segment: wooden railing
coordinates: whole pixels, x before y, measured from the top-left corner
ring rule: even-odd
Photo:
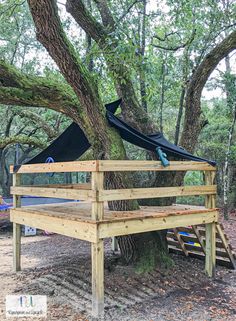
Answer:
[[[13,186],[10,192],[16,197],[24,195],[44,197],[49,197],[66,199],[91,201],[93,205],[92,216],[97,219],[103,217],[103,204],[105,201],[128,200],[150,198],[155,198],[202,195],[206,196],[206,207],[211,208],[215,207],[216,186],[214,182],[216,168],[205,162],[179,161],[172,161],[168,167],[163,167],[159,161],[107,160],[97,160],[93,161],[81,161],[45,164],[38,164],[22,165],[16,173],[11,165],[10,171],[14,174]],[[125,172],[140,171],[203,171],[205,175],[205,185],[182,186],[172,187],[140,188],[116,189],[104,189],[104,172],[110,172],[113,171]],[[63,184],[35,186],[20,186],[20,178],[21,174],[30,173],[54,173],[56,172],[91,172],[91,184],[71,184],[67,186]],[[100,214],[95,214],[95,212],[100,212]]]

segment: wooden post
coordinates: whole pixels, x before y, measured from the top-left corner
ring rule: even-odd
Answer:
[[[97,243],[93,243],[91,244],[92,264],[92,313],[94,317],[99,317],[103,315],[104,311],[104,247],[103,240],[99,240]]]
[[[98,193],[98,192],[103,190],[104,186],[104,172],[92,172],[91,185],[93,191],[96,191],[97,195]],[[92,219],[97,220],[102,220],[104,216],[104,201],[100,202],[97,200],[94,202],[92,202]]]
[[[214,277],[215,275],[216,255],[216,228],[215,223],[208,223],[210,224],[206,224],[206,249],[205,268],[206,272],[209,277]]]
[[[205,199],[205,204],[206,208],[215,208],[216,206],[216,195],[207,195]],[[205,185],[213,185],[214,183],[215,176],[215,172],[206,171],[205,174],[204,181],[205,179]]]
[[[216,256],[216,225],[214,221],[213,223],[205,224],[206,236],[206,243],[205,252],[206,250],[205,256],[206,254],[205,261],[205,270],[207,274],[210,278],[215,276]],[[215,208],[216,204],[216,195],[207,195],[205,201],[205,206],[208,208]],[[213,185],[215,176],[215,172],[205,172],[205,184],[208,185]]]
[[[112,242],[111,247],[113,252],[119,251],[118,250],[118,242],[116,237],[112,237]]]
[[[21,269],[21,225],[13,222],[13,268],[15,272],[20,271]],[[13,195],[13,204],[14,208],[21,207],[21,197],[17,195]],[[13,186],[19,186],[21,182],[21,175],[16,173],[14,173],[13,176]]]
[[[96,243],[91,243],[92,270],[92,313],[95,318],[99,317],[103,315],[104,311],[104,244],[103,239],[98,239]],[[91,182],[92,186],[92,190],[96,191],[97,195],[99,191],[103,190],[104,184],[104,172],[93,172]],[[92,218],[97,221],[104,219],[104,202],[99,202],[97,199],[96,202],[92,202]]]

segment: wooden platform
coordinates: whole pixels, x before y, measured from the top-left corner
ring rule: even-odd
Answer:
[[[91,203],[83,202],[69,202],[60,204],[62,203],[22,207],[11,210],[11,221],[21,224],[43,229],[47,228],[49,231],[79,238],[87,241],[94,242],[98,239],[103,238],[157,230],[166,229],[178,226],[183,226],[187,224],[191,221],[194,224],[204,224],[217,221],[217,209],[209,209],[201,207],[186,206],[146,207],[142,207],[138,210],[129,212],[111,211],[105,205],[104,216],[101,220],[95,220],[91,218],[92,207]]]
[[[216,256],[216,224],[218,220],[218,211],[215,204],[216,188],[214,184],[215,168],[207,163],[201,162],[172,161],[168,167],[163,167],[159,161],[143,161],[97,160],[90,161],[24,165],[19,168],[10,168],[13,175],[13,186],[11,190],[14,202],[14,208],[10,212],[10,217],[13,224],[13,264],[15,271],[19,271],[21,267],[20,260],[21,236],[21,224],[26,225],[73,237],[91,242],[92,272],[92,307],[93,315],[97,317],[103,314],[104,308],[104,238],[161,230],[174,229],[184,226],[204,224],[206,232],[205,251],[205,270],[209,277],[214,276]],[[202,185],[141,188],[105,189],[104,174],[112,171],[117,172],[148,171],[203,171],[205,179]],[[157,207],[141,207],[138,211],[127,212],[108,211],[107,201],[186,196],[194,196],[203,195],[205,199],[205,207],[181,206]],[[91,172],[91,184],[32,186],[21,186],[21,175],[27,173],[52,173],[55,172]],[[57,204],[21,207],[21,195],[64,198],[71,200],[79,200],[84,202],[72,202]]]

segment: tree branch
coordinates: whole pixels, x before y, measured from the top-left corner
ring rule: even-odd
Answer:
[[[115,22],[111,12],[108,6],[107,1],[108,0],[94,0],[100,13],[102,20],[103,24],[108,30],[110,32],[115,30]]]
[[[114,76],[114,80],[118,96],[122,98],[122,110],[127,121],[133,126],[146,132],[152,132],[156,130],[155,125],[149,117],[138,101],[130,75],[130,71],[122,56],[122,59],[117,54],[118,40],[110,34],[107,33],[105,28],[97,22],[86,8],[81,0],[67,0],[66,9],[73,17],[80,27],[95,40],[102,51],[106,60],[107,65]],[[147,127],[147,121],[149,124]]]
[[[119,18],[119,20],[118,18],[119,22],[123,20],[125,17],[131,10],[136,4],[142,2],[142,0],[134,0],[134,2],[129,5],[129,6],[122,14]]]
[[[86,133],[89,140],[96,141],[94,140],[105,141],[105,137],[101,137],[106,134],[104,130],[101,134],[101,128],[106,128],[107,122],[105,115],[105,109],[100,99],[97,86],[95,80],[79,57],[78,54],[68,39],[63,29],[58,13],[58,9],[55,0],[28,0],[29,5],[36,29],[36,37],[46,49],[59,68],[64,77],[73,89],[79,100],[83,109],[82,114],[76,113],[71,118],[80,125]]]
[[[58,136],[58,131],[56,130],[51,126],[39,115],[35,113],[28,110],[19,110],[18,112],[17,110],[17,115],[18,115],[23,118],[28,118],[34,123],[39,126],[39,128],[43,130],[46,133],[50,140]]]
[[[11,145],[17,143],[31,145],[33,145],[42,149],[46,148],[47,145],[43,142],[36,138],[26,136],[22,136],[16,135],[18,136],[13,136],[2,138],[0,138],[0,149],[2,149],[9,145]]]
[[[193,41],[195,37],[196,33],[196,29],[194,29],[191,36],[186,42],[176,46],[172,46],[168,47],[167,46],[159,45],[152,43],[153,46],[157,48],[169,51],[176,51],[182,48],[184,48],[190,45]],[[169,33],[171,34],[165,35],[165,37],[161,39],[161,38],[155,35],[154,38],[156,38],[162,41],[163,41],[168,38],[168,36],[172,34],[173,33]]]
[[[42,77],[36,77],[24,74],[14,67],[1,60],[0,61],[0,104],[13,105],[32,107],[46,107],[70,116],[73,112],[73,110],[79,110],[79,102],[72,89],[67,85],[63,83],[54,83],[51,79],[50,81]]]
[[[106,39],[108,36],[108,34],[105,29],[91,14],[84,5],[82,0],[67,0],[66,4],[66,8],[67,12],[71,14],[74,18],[75,20],[85,32],[89,35],[98,43],[103,42],[101,43],[105,43]]]
[[[186,109],[185,114],[183,131],[181,136],[180,145],[187,149],[188,151],[193,152],[197,142],[197,138],[201,130],[201,99],[202,91],[209,77],[220,61],[227,56],[231,52],[236,49],[236,30],[230,34],[222,41],[211,50],[205,57],[200,64],[196,69],[193,74],[188,85],[186,95]]]

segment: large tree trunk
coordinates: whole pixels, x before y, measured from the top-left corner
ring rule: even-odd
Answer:
[[[188,85],[185,98],[185,115],[184,120],[183,129],[180,141],[180,145],[189,151],[193,153],[197,144],[198,138],[201,130],[207,123],[202,114],[201,107],[201,99],[202,91],[208,79],[212,72],[217,66],[219,62],[227,56],[231,52],[236,49],[236,31],[234,31],[230,34],[210,51],[203,60],[193,73]],[[175,176],[174,180],[176,185],[181,185],[183,181],[185,173],[178,172]]]
[[[187,88],[185,103],[185,113],[184,124],[182,133],[180,141],[180,145],[187,149],[189,152],[193,152],[196,146],[198,137],[203,126],[205,122],[205,120],[201,112],[201,99],[202,91],[208,79],[212,72],[217,66],[220,61],[236,48],[236,31],[234,31],[228,36],[209,52],[200,64],[193,73]]]
[[[97,87],[92,77],[83,65],[74,49],[67,38],[62,28],[55,1],[45,0],[28,0],[29,5],[36,28],[37,39],[42,43],[56,63],[67,81],[71,86],[79,99],[82,111],[72,115],[73,120],[79,124],[85,132],[91,144],[94,159],[126,159],[126,155],[122,140],[117,132],[109,126],[105,116],[105,110],[99,96]],[[137,245],[129,247],[127,240],[139,238],[130,236],[126,238],[119,238],[121,251],[126,261],[141,259],[142,252]],[[110,173],[106,178],[106,183],[114,188],[120,188],[129,187],[132,181],[128,174]],[[139,208],[137,201],[121,201],[119,202],[113,202],[109,204],[111,209],[124,210],[131,210]],[[162,238],[153,237],[154,233],[146,237],[150,246],[152,238],[154,244]],[[157,253],[150,252],[154,261]],[[122,61],[118,65],[122,70]],[[145,256],[147,256],[148,250],[145,250]],[[162,252],[164,254],[164,245]],[[131,86],[130,91],[134,88]],[[135,94],[131,93],[132,97]]]

